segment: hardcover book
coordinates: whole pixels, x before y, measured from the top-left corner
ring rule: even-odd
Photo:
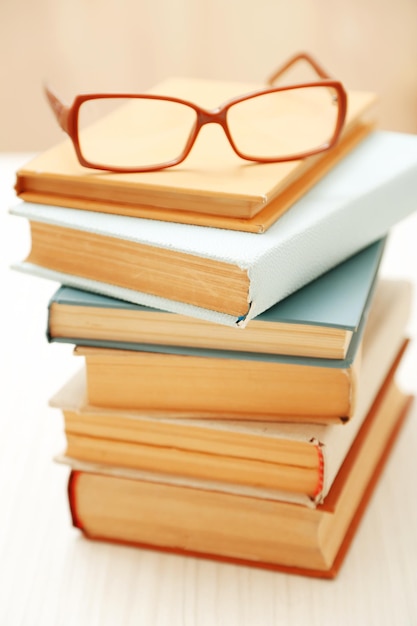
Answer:
[[[141,475],[137,472],[66,460],[73,467],[68,490],[73,523],[87,538],[116,542],[273,569],[278,569],[292,573],[327,578],[335,577],[345,556],[410,404],[410,399],[391,381],[364,423],[349,452],[324,503],[313,508],[263,497],[262,492],[248,493],[239,489],[227,491],[204,483],[197,485],[176,483],[156,474]]]
[[[381,239],[323,275],[249,322],[244,331],[182,315],[162,311],[62,285],[54,294],[49,302],[47,336],[50,341],[67,342],[74,344],[137,350],[150,349],[154,346],[183,346],[325,358],[345,359],[353,334],[357,332],[373,290],[385,242]]]
[[[366,135],[371,127],[362,121],[375,101],[375,95],[370,92],[348,92],[348,111],[343,136],[336,148],[311,158],[283,163],[251,164],[238,157],[231,149],[225,136],[220,132],[217,124],[209,124],[204,128],[186,161],[172,169],[156,172],[129,174],[111,173],[84,168],[78,163],[71,142],[67,140],[32,160],[17,172],[16,191],[19,196],[29,201],[146,218],[262,232]],[[233,83],[209,80],[171,79],[155,87],[151,92],[186,99],[208,108],[216,107],[231,97],[265,88],[265,85]],[[95,124],[107,125],[112,124],[115,135],[123,134],[130,117],[121,110]],[[161,129],[166,135],[162,142],[168,145],[173,142],[171,124],[175,129],[176,119],[174,114],[169,120],[165,119]],[[287,145],[298,131],[290,117],[282,142]],[[142,148],[138,142],[136,153]]]
[[[398,133],[377,132],[367,138],[262,236],[213,228],[171,223],[50,206],[22,203],[11,211],[30,220],[32,232],[32,250],[20,269],[56,280],[64,284],[149,306],[231,325],[247,322],[347,258],[388,233],[391,227],[416,209],[417,179],[417,137]]]
[[[162,479],[182,483],[206,481],[222,490],[230,489],[231,485],[266,498],[295,502],[307,506],[316,505],[325,499],[352,444],[373,406],[378,404],[386,386],[390,384],[401,361],[406,343],[404,341],[391,363],[371,372],[365,368],[362,378],[363,382],[354,417],[344,427],[337,424],[280,423],[228,420],[193,420],[142,411],[113,410],[106,407],[100,408],[87,404],[85,373],[83,369],[67,383],[51,400],[50,405],[61,409],[64,419],[67,445],[64,457],[77,461],[88,462],[105,467],[117,467],[154,473]]]
[[[213,417],[222,419],[288,421],[346,421],[354,414],[365,371],[379,372],[391,362],[401,343],[410,309],[411,291],[409,283],[389,281],[380,284],[375,294],[369,316],[365,315],[344,360],[306,358],[254,353],[214,351],[192,348],[163,347],[159,353],[76,346],[75,354],[82,356],[86,362],[88,403],[95,406],[129,409],[152,410],[169,413],[182,412],[190,417]]]

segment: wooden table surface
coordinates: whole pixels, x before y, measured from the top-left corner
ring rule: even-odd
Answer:
[[[51,460],[64,448],[63,424],[60,412],[48,407],[48,400],[77,368],[71,346],[48,344],[45,337],[47,301],[58,285],[9,270],[10,263],[22,260],[29,250],[29,231],[26,221],[8,215],[7,210],[16,200],[13,192],[14,172],[25,159],[24,155],[4,155],[0,159],[1,351],[0,470],[0,626],[180,626],[244,625],[373,626],[417,626],[417,402],[413,407],[360,526],[339,576],[335,581],[323,581],[237,566],[88,541],[72,528],[66,499],[67,469]],[[409,278],[415,285],[414,309],[408,330],[414,339],[398,375],[404,390],[417,393],[417,213],[393,230],[382,265],[382,276]]]

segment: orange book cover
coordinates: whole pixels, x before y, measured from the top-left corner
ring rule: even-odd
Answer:
[[[208,124],[201,132],[187,159],[175,167],[160,171],[128,174],[106,172],[85,168],[79,164],[69,139],[34,158],[17,172],[16,189],[18,196],[27,201],[109,213],[261,233],[268,227],[358,143],[370,131],[370,125],[362,122],[376,101],[373,93],[350,91],[348,95],[348,110],[342,137],[334,149],[306,159],[280,163],[256,164],[241,159],[231,149],[225,136],[217,124]],[[234,96],[258,90],[263,85],[192,79],[170,79],[155,87],[151,92],[186,99],[207,108],[214,107]],[[121,114],[116,123],[123,127],[127,122]],[[288,127],[287,134],[297,133],[297,128]]]
[[[155,478],[149,481],[127,477],[104,469],[74,468],[70,475],[68,492],[73,524],[89,539],[102,540],[186,555],[322,578],[334,578],[339,571],[398,434],[411,405],[412,398],[402,393],[392,381],[386,387],[379,401],[375,404],[349,452],[324,503],[312,509],[296,504],[159,482]]]

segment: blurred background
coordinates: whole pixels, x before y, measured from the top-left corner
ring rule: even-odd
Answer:
[[[417,0],[222,0],[0,0],[0,151],[39,151],[51,146],[62,137],[44,98],[41,85],[47,81],[69,104],[77,93],[100,91],[116,91],[141,92],[169,76],[187,76],[261,82],[287,57],[298,50],[306,50],[314,54],[329,71],[349,88],[375,91],[380,95],[379,126],[389,130],[417,132]]]

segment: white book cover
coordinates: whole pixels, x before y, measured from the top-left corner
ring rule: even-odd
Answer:
[[[417,209],[417,135],[378,131],[368,137],[266,232],[262,234],[256,234],[121,216],[22,202],[11,210],[12,214],[36,221],[125,240],[231,264],[246,272],[249,280],[246,315],[238,319],[224,311],[214,311],[153,295],[58,272],[30,264],[17,264],[15,268],[69,285],[121,299],[230,325],[243,324],[374,241],[385,236],[394,225]]]

